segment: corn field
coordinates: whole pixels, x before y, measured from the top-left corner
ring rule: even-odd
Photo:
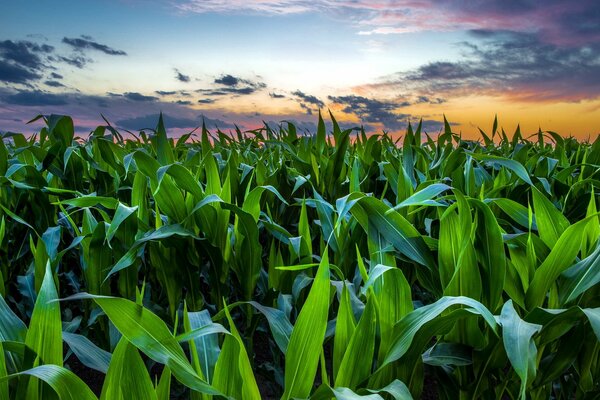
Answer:
[[[0,399],[254,399],[267,398],[296,399],[597,399],[600,395],[600,215],[597,204],[600,181],[600,139],[586,143],[547,131],[527,138],[518,130],[510,137],[495,124],[477,140],[463,140],[447,122],[439,134],[429,135],[410,125],[400,140],[386,134],[368,135],[361,129],[342,130],[332,115],[329,130],[320,115],[316,134],[301,134],[292,123],[245,132],[209,132],[205,127],[176,139],[168,136],[161,117],[155,129],[124,135],[107,122],[85,137],[76,137],[70,116],[39,116],[47,125],[32,137],[7,132],[0,144]]]

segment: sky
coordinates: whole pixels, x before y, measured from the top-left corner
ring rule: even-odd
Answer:
[[[189,131],[205,122],[209,129],[255,129],[267,123],[273,126],[290,120],[302,131],[314,132],[319,111],[325,116],[330,110],[343,127],[364,126],[368,132],[403,132],[409,122],[416,124],[422,119],[425,132],[437,134],[445,116],[465,137],[477,137],[479,128],[489,132],[495,115],[510,137],[519,123],[524,134],[548,129],[566,136],[595,139],[600,131],[600,1],[526,0],[231,0],[115,0],[93,1],[39,0],[0,3],[0,131],[38,132],[41,123],[25,124],[39,114],[64,114],[73,116],[78,132],[88,133],[106,119],[121,129],[133,131],[155,127],[159,112],[163,112],[168,131],[176,135]]]

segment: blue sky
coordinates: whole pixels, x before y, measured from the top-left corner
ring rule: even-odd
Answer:
[[[101,123],[100,113],[120,127],[133,130],[150,127],[161,110],[176,134],[194,128],[204,120],[227,131],[235,123],[245,129],[258,127],[265,121],[293,120],[309,130],[314,127],[317,112],[330,110],[346,125],[364,124],[370,131],[402,131],[408,121],[424,120],[428,132],[436,133],[444,114],[467,136],[476,133],[478,125],[487,129],[496,113],[509,132],[519,123],[526,132],[541,128],[584,137],[598,133],[600,124],[600,3],[591,0],[574,3],[552,0],[543,3],[534,1],[378,0],[260,0],[256,1],[180,0],[162,1],[116,0],[38,2],[35,7],[20,1],[0,4],[3,21],[0,31],[0,130],[36,131],[40,126],[23,124],[37,114],[71,114],[82,133]]]

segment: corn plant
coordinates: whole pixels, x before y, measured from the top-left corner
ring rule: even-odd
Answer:
[[[70,116],[37,116],[47,124],[34,136],[6,132],[0,144],[0,399],[217,399],[300,398],[323,399],[408,399],[426,396],[444,399],[541,399],[596,398],[600,393],[600,246],[600,214],[597,208],[600,165],[600,139],[590,142],[541,131],[527,138],[518,128],[510,138],[494,119],[491,131],[480,130],[480,140],[466,140],[447,123],[434,135],[410,125],[399,140],[385,133],[368,135],[362,128],[342,129],[331,114],[330,130],[320,114],[315,134],[300,133],[292,123],[244,132],[210,132],[204,126],[177,139],[168,135],[161,116],[155,130],[121,133],[107,121],[85,137],[77,136]]]

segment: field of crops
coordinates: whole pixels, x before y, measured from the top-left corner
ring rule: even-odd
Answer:
[[[411,126],[399,141],[385,134],[368,136],[359,130],[341,130],[332,115],[331,133],[320,117],[315,135],[302,134],[291,124],[231,135],[202,129],[175,140],[167,135],[161,117],[156,128],[124,137],[109,124],[95,129],[89,137],[75,137],[71,117],[52,115],[38,135],[5,134],[0,144],[0,399],[212,399],[308,398],[315,399],[545,399],[598,398],[600,394],[600,219],[596,208],[600,186],[600,139],[590,144],[545,131],[525,139],[518,130],[509,137],[495,125],[477,141],[462,140],[447,122],[441,133],[430,136]]]

